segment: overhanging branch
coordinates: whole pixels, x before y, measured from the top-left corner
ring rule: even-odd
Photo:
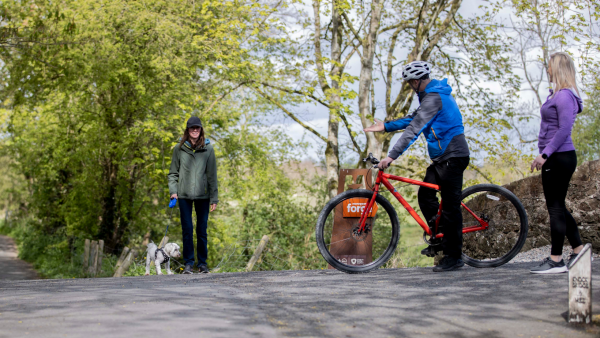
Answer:
[[[280,103],[264,92],[259,89],[255,87],[250,87],[257,92],[263,97],[278,107],[291,118],[296,122],[322,140],[327,143],[329,141],[324,137],[314,129],[306,124],[300,120],[291,112],[287,109]]]
[[[227,95],[241,86],[245,84],[246,83],[241,83],[236,86],[232,88],[231,88],[220,96],[214,101],[213,101],[209,107],[200,114],[200,118],[201,117],[208,112],[220,101],[227,96]]]
[[[339,115],[342,120],[343,121],[346,128],[353,144],[355,148],[359,154],[363,152],[362,151],[359,146],[354,137],[352,134],[352,131],[348,122],[346,118],[343,114],[340,113]]]

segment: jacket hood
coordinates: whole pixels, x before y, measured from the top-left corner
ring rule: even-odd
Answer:
[[[560,90],[559,91],[559,92],[563,90],[568,90],[568,92],[570,92],[575,99],[578,105],[578,110],[577,114],[581,113],[584,107],[583,101],[582,100],[578,95],[576,91],[572,88],[564,88]],[[550,94],[550,97],[552,97],[554,93],[554,90],[552,89],[549,90]]]
[[[577,95],[577,93],[574,89],[570,88],[569,89],[569,90],[575,98],[577,103],[578,103],[579,109],[577,113],[579,113],[578,114],[582,112],[584,105],[583,107],[583,102],[581,98]]]
[[[440,80],[432,79],[425,89],[425,92],[428,93],[433,92],[442,94],[446,95],[450,95],[452,91],[452,89],[449,85],[448,86],[447,79]]]
[[[205,146],[207,146],[211,143],[209,139],[207,137],[205,140]],[[186,141],[185,144],[189,147],[191,148],[191,143],[188,141]],[[180,138],[178,142],[181,142],[181,138]]]
[[[205,145],[209,145],[210,144],[210,140],[207,138],[205,138]],[[188,141],[187,141],[184,143],[191,147],[191,143]]]

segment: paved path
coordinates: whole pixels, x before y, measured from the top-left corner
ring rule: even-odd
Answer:
[[[334,271],[298,271],[235,273],[90,279],[19,281],[0,281],[0,337],[222,337],[487,337],[595,337],[597,332],[574,329],[566,324],[563,314],[567,309],[567,275],[535,276],[527,272],[531,264],[519,263],[492,269],[465,268],[461,271],[434,275],[430,268],[393,269],[360,275],[349,275]],[[600,293],[594,291],[594,305],[595,309],[600,309]],[[600,273],[594,273],[594,288],[599,288]],[[600,271],[600,262],[593,262],[594,271]]]
[[[6,236],[0,235],[0,280],[16,280],[37,279],[38,275],[28,263],[17,258],[17,248],[12,238]]]

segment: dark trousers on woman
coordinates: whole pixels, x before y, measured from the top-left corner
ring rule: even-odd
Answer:
[[[565,235],[573,248],[580,246],[582,243],[576,222],[566,207],[565,202],[570,180],[577,166],[577,157],[575,151],[554,152],[547,160],[542,167],[542,181],[545,199],[550,219],[551,235],[551,255],[562,255],[562,251],[565,237]]]
[[[440,185],[443,208],[439,225],[443,228],[444,237],[441,244],[444,254],[454,258],[460,258],[462,254],[462,241],[463,243],[462,230],[461,195],[463,182],[463,174],[469,163],[470,157],[452,157],[447,160],[431,164],[426,171],[424,182]],[[418,193],[418,202],[426,222],[431,221],[437,214],[439,207],[439,203],[436,190],[420,187]]]
[[[197,246],[198,266],[207,265],[207,224],[209,213],[209,199],[192,200],[186,199],[179,199],[179,205],[182,228],[183,246],[183,258],[186,265],[194,265],[195,260],[194,257],[193,232],[193,221],[192,216],[193,208],[195,207],[197,219],[196,233],[197,237]]]

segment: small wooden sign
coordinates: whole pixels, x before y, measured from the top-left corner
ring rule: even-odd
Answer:
[[[330,248],[331,253],[336,259],[344,264],[357,266],[371,263],[372,259],[372,232],[361,238],[357,238],[351,241],[346,241],[349,237],[353,237],[353,229],[357,224],[369,199],[359,198],[354,198],[345,201],[341,204],[337,206],[334,212],[334,218],[331,243],[340,243]],[[348,190],[361,188],[365,189],[373,187],[373,182],[371,170],[367,169],[341,169],[340,172],[338,186],[338,194],[345,191],[346,176],[351,176],[352,180],[348,186]],[[373,226],[373,218],[377,211],[378,206],[376,203],[368,216],[368,221]],[[358,176],[362,176],[362,182],[358,183]],[[329,270],[334,267],[328,266]]]
[[[592,324],[592,281],[591,268],[592,252],[590,243],[586,245],[575,260],[569,267],[568,277],[569,281],[569,309],[568,322],[576,324]]]

